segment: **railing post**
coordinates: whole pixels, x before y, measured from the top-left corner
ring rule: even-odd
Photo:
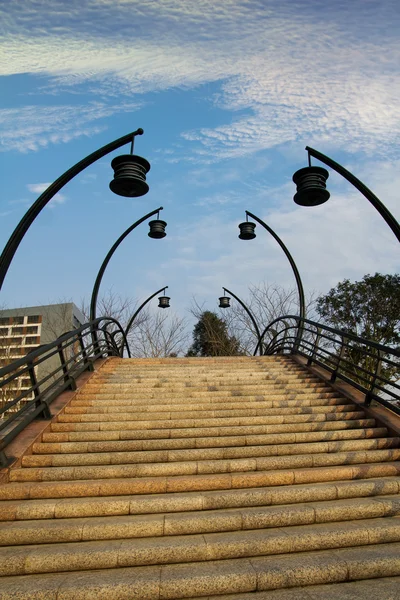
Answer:
[[[91,360],[88,358],[85,346],[83,341],[82,332],[78,332],[78,339],[81,350],[81,351],[83,358],[84,364],[87,365],[87,370],[90,371],[94,371],[94,366]]]
[[[364,403],[366,406],[370,406],[373,396],[376,385],[376,381],[378,377],[380,377],[382,365],[382,359],[383,355],[382,351],[378,348],[378,354],[373,378],[371,382],[370,390],[366,393]]]
[[[341,347],[336,366],[332,373],[330,380],[333,384],[335,382],[337,375],[338,369],[339,371],[341,361],[344,355],[345,349],[343,336],[341,336]]]
[[[319,343],[321,335],[321,329],[319,326],[317,329],[317,333],[314,344],[313,350],[311,356],[308,358],[307,363],[308,366],[311,366],[317,351],[319,347]]]
[[[44,404],[44,409],[42,413],[43,417],[50,420],[51,416],[50,409],[46,403],[43,403],[40,397],[40,390],[38,389],[38,385],[34,365],[32,360],[29,360],[27,364],[28,368],[28,371],[32,386],[34,394],[35,404],[37,408],[40,404]]]
[[[76,390],[76,384],[75,380],[72,376],[68,374],[68,369],[66,365],[66,364],[64,351],[61,343],[57,347],[63,372],[64,376],[64,381],[65,383],[69,383],[69,388],[72,392]]]

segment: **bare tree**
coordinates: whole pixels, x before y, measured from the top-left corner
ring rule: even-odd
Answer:
[[[110,289],[97,301],[97,315],[100,317],[108,317],[116,319],[120,324],[124,332],[139,303],[136,299],[129,297],[123,297]],[[146,310],[142,310],[137,316],[128,334],[128,343],[130,347],[137,332],[137,328],[144,324],[150,318],[149,314]],[[80,309],[87,322],[90,318],[90,302],[82,299]],[[108,327],[108,331],[112,333],[117,330],[117,325]],[[121,335],[119,333],[115,338],[118,344],[122,343]]]
[[[144,357],[149,358],[175,356],[183,354],[186,349],[189,338],[189,334],[187,330],[187,319],[178,317],[175,313],[162,313],[158,312],[154,314],[147,310],[144,319],[136,325],[135,330],[131,336],[129,341],[131,352],[133,357]]]

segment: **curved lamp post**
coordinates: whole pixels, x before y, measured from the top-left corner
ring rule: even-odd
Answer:
[[[250,240],[256,237],[255,231],[256,224],[248,221],[248,217],[250,217],[256,221],[266,229],[271,234],[281,247],[289,261],[293,271],[295,278],[298,291],[299,301],[299,307],[300,319],[303,319],[305,316],[305,304],[304,291],[300,275],[296,264],[291,254],[279,236],[261,219],[252,213],[246,210],[246,222],[240,223],[239,226],[240,231],[239,238],[245,240]],[[302,334],[302,321],[300,320],[297,337],[294,348],[297,348]],[[266,330],[260,335],[260,341],[257,345],[253,355],[255,355],[262,340],[265,334]]]
[[[136,227],[149,218],[157,213],[157,219],[153,220],[149,222],[150,230],[148,234],[150,238],[160,239],[166,236],[165,228],[167,224],[165,221],[158,219],[159,212],[164,208],[160,207],[145,215],[134,223],[128,228],[125,231],[117,240],[110,249],[105,258],[100,268],[96,278],[92,293],[90,305],[90,321],[94,320],[96,317],[96,307],[98,294],[101,282],[106,268],[111,258],[121,243]]]
[[[229,294],[241,305],[248,315],[251,320],[258,339],[258,342],[256,348],[260,347],[259,348],[260,355],[262,355],[262,346],[260,332],[259,328],[253,314],[252,314],[250,310],[242,300],[237,296],[229,290],[227,288],[223,287],[224,292]],[[229,308],[230,306],[229,302],[231,298],[225,295],[219,298],[219,308]]]
[[[125,330],[125,335],[127,339],[130,330],[137,316],[150,300],[151,300],[158,294],[165,291],[169,287],[165,285],[165,287],[158,290],[147,298],[134,313],[128,323]],[[164,295],[159,298],[159,308],[169,308],[169,302],[170,298]]]
[[[110,185],[110,189],[116,194],[128,197],[138,197],[146,194],[149,189],[146,179],[146,174],[150,169],[150,165],[146,159],[133,154],[134,139],[136,135],[142,135],[144,130],[140,128],[135,131],[115,140],[92,153],[74,165],[49,186],[37,199],[25,214],[10,237],[0,257],[0,289],[16,251],[25,234],[35,219],[52,198],[72,179],[89,166],[106,155],[131,141],[131,150],[129,155],[115,157],[111,164],[115,171],[114,178]]]
[[[371,190],[362,182],[350,172],[342,166],[327,156],[312,148],[307,146],[309,166],[299,170],[293,175],[293,180],[297,187],[297,192],[294,197],[294,201],[298,204],[304,206],[314,206],[322,204],[329,199],[330,194],[326,188],[326,181],[329,176],[328,171],[321,167],[311,165],[311,156],[326,164],[341,175],[363,194],[365,198],[369,201],[380,214],[386,222],[400,242],[400,226],[398,222],[387,208]]]
[[[149,222],[150,230],[148,234],[150,238],[160,239],[166,236],[165,228],[167,224],[165,221],[158,219],[159,211],[164,209],[160,207],[145,215],[130,226],[117,240],[110,249],[105,258],[98,272],[92,292],[90,306],[90,321],[94,321],[96,318],[96,309],[98,294],[102,279],[106,268],[111,258],[116,250],[122,242],[129,234],[133,230],[139,225],[153,215],[157,214],[157,219],[153,220]],[[93,343],[96,347],[97,341],[97,335],[94,329],[92,333]],[[130,351],[126,336],[125,337],[125,343],[129,357],[131,357]]]

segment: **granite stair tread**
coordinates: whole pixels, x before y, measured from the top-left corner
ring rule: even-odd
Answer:
[[[0,598],[38,599],[119,598],[218,598],[274,600],[323,600],[327,598],[360,598],[380,584],[381,598],[392,598],[400,583],[400,437],[359,405],[288,356],[155,359],[109,359],[88,380],[9,474],[9,481],[0,485]]]

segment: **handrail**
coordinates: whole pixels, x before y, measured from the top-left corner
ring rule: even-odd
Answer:
[[[76,378],[85,371],[92,370],[94,361],[105,356],[122,356],[124,347],[127,343],[125,333],[118,321],[110,317],[101,317],[60,336],[52,342],[41,345],[20,358],[5,366],[0,368],[0,392],[3,399],[0,403],[0,467],[8,465],[9,459],[5,453],[6,447],[23,429],[37,417],[51,419],[51,414],[49,407],[53,401],[63,390],[76,390]],[[106,328],[112,324],[115,330],[122,335],[122,347],[118,346],[111,334]],[[29,379],[30,385],[26,387],[22,386],[22,379]],[[96,332],[96,344],[93,343],[93,332]]]
[[[310,367],[313,363],[322,367],[331,373],[331,381],[338,379],[350,384],[365,395],[365,405],[369,406],[372,400],[376,401],[400,415],[400,382],[397,377],[400,372],[400,348],[391,347],[327,325],[294,315],[288,315],[276,319],[265,328],[261,338],[269,331],[273,334],[263,353],[269,355],[279,353],[298,354],[306,358]],[[302,338],[298,341],[298,332],[300,323],[302,327]],[[284,325],[279,330],[279,325]],[[393,379],[394,374],[398,379]]]

